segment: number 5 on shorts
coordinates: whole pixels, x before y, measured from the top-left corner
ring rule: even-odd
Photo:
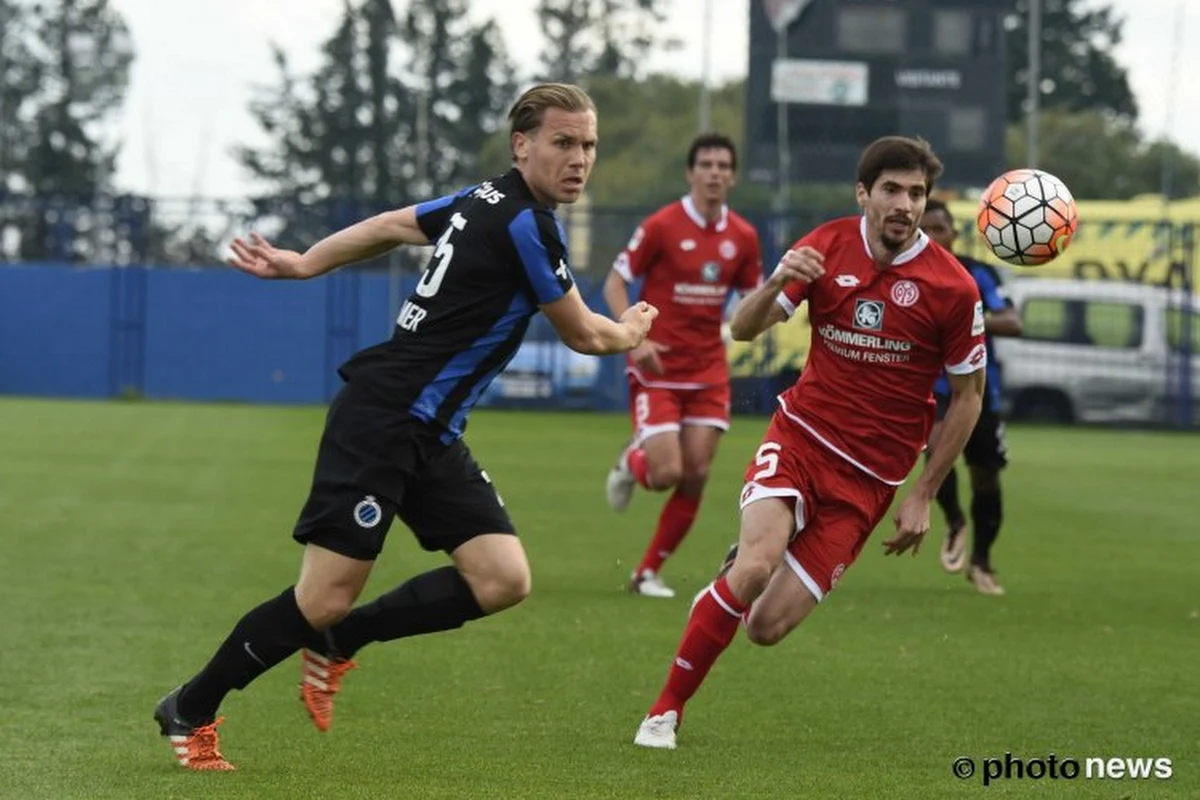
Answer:
[[[756,481],[774,476],[779,466],[779,453],[783,446],[776,442],[767,441],[762,444],[755,455],[755,464],[762,468],[752,476],[752,481]]]

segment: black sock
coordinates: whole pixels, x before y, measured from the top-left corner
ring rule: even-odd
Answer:
[[[328,654],[350,659],[361,647],[371,642],[381,642],[461,627],[465,623],[485,615],[465,580],[454,567],[443,567],[414,577],[368,604],[356,608],[344,619],[329,629],[330,639],[336,651]]]
[[[255,679],[302,647],[323,648],[324,636],[313,629],[303,616],[295,600],[294,587],[290,587],[278,596],[258,606],[242,617],[205,667],[185,685],[178,699],[178,712],[187,721],[202,724],[212,719],[227,693],[233,689],[242,689]]]
[[[937,502],[943,513],[947,523],[951,530],[956,530],[965,524],[965,517],[959,499],[957,474],[955,468],[952,467],[939,488],[936,497]]]
[[[990,550],[998,535],[1002,521],[1001,491],[997,486],[994,492],[975,492],[972,501],[972,515],[974,539],[972,557],[972,563],[990,572]]]

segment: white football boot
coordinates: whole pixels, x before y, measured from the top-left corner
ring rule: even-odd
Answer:
[[[673,598],[675,594],[674,590],[667,586],[658,574],[647,569],[639,573],[635,572],[631,577],[629,585],[629,592],[647,597],[662,598]]]
[[[634,740],[635,745],[651,748],[672,750],[676,748],[676,732],[678,725],[678,713],[673,710],[669,710],[660,715],[646,717],[641,723]]]
[[[963,524],[948,531],[941,547],[940,560],[942,567],[947,573],[955,574],[961,572],[967,564],[967,526],[965,522]]]
[[[609,472],[606,481],[606,498],[609,506],[616,512],[623,512],[629,507],[636,483],[636,479],[628,467],[626,458],[628,450],[626,447],[620,454],[615,464]]]

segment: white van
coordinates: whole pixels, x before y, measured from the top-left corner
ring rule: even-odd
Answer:
[[[1114,281],[1019,278],[1006,281],[1004,288],[1023,318],[1024,334],[1021,338],[995,338],[996,351],[1002,370],[1004,410],[1010,418],[1059,422],[1142,423],[1191,426],[1200,425],[1200,297],[1164,287]],[[1190,383],[1189,413],[1184,407],[1185,393],[1180,390]]]

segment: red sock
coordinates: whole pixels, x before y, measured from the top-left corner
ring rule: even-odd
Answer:
[[[654,488],[649,481],[649,473],[646,455],[644,451],[640,448],[632,448],[626,452],[626,463],[630,471],[641,486],[646,489],[653,490]]]
[[[674,710],[682,716],[683,706],[697,691],[711,667],[736,635],[741,615],[748,607],[736,599],[728,586],[725,576],[721,576],[702,595],[690,614],[678,651],[670,669],[665,687],[649,712],[650,717]]]
[[[660,514],[655,534],[646,551],[638,569],[638,574],[647,569],[657,573],[666,559],[674,553],[689,531],[697,514],[700,503],[700,498],[687,497],[676,491],[666,502]]]

